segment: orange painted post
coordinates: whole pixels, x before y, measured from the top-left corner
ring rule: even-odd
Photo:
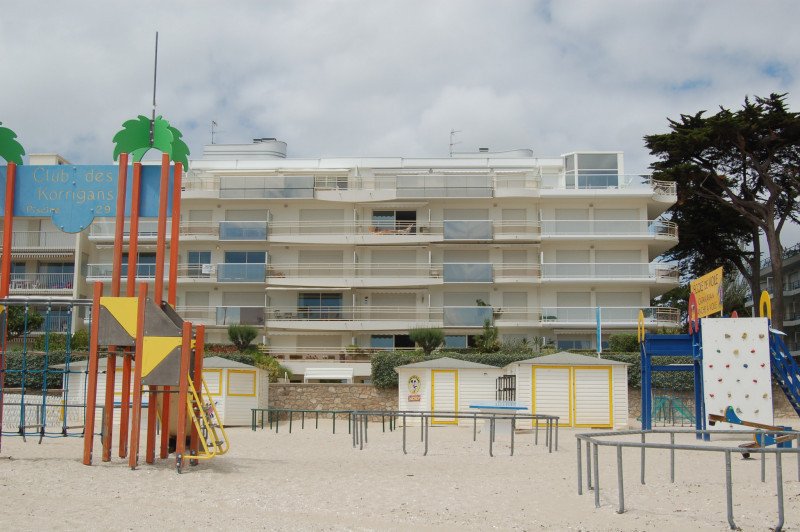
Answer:
[[[183,325],[182,338],[181,361],[179,385],[176,436],[176,467],[179,473],[181,472],[184,464],[184,456],[186,448],[186,426],[187,416],[188,374],[190,358],[192,327],[191,322],[185,321]]]
[[[0,297],[5,298],[9,296],[11,260],[13,229],[15,182],[16,164],[10,161],[7,165],[6,190],[4,218],[4,227],[2,257],[2,264],[0,267]]]
[[[90,347],[87,382],[84,427],[84,446],[83,465],[91,465],[92,459],[95,419],[97,385],[98,353],[99,311],[101,297],[103,289],[103,282],[97,281],[94,285],[90,342]]]
[[[168,303],[174,307],[176,306],[177,283],[177,273],[178,269],[180,233],[180,205],[182,185],[182,163],[176,162],[174,166],[173,198],[172,203],[172,223],[171,230],[169,279],[168,286],[168,295],[167,299]]]
[[[129,465],[133,470],[138,464],[138,455],[141,424],[142,387],[141,383],[144,329],[144,324],[145,306],[147,294],[147,283],[143,282],[139,284],[139,290],[137,320],[137,327],[135,351],[135,363],[133,389],[132,424],[131,423],[130,446]]]
[[[10,161],[7,165],[6,197],[5,201],[3,247],[0,262],[0,297],[5,298],[9,296],[13,229],[13,211],[16,164]],[[6,368],[5,359],[7,335],[7,320],[3,320],[2,335],[2,351],[0,351],[0,368]],[[4,371],[0,375],[0,428],[2,428],[4,395]],[[2,430],[0,430],[0,445],[2,442]]]
[[[155,286],[153,298],[156,303],[160,306],[163,299],[163,288],[165,261],[167,208],[168,208],[169,176],[170,167],[168,154],[164,153],[162,157],[161,175],[159,201],[159,212],[157,224],[157,240],[156,255]]]
[[[138,247],[138,236],[140,201],[141,175],[142,167],[141,163],[134,163],[133,167],[132,190],[129,238],[128,269],[127,274],[126,297],[135,297],[135,287]],[[123,459],[127,454],[128,450],[127,446],[131,404],[130,391],[132,360],[132,354],[130,348],[126,348],[123,361],[121,405],[120,426],[120,445],[119,454]]]
[[[125,218],[124,214],[127,179],[127,165],[128,157],[127,153],[122,153],[119,158],[117,200],[117,209],[115,223],[115,236],[112,267],[111,297],[120,297],[121,273],[121,265],[124,231],[124,224]],[[111,448],[113,441],[113,428],[114,396],[116,373],[116,346],[108,346],[105,400],[105,414],[103,432],[103,443],[102,460],[106,462],[111,459]]]
[[[193,364],[192,378],[198,399],[198,404],[201,409],[204,408],[202,378],[202,374],[204,350],[204,325],[200,324],[196,326],[195,341],[195,352]],[[190,455],[197,456],[199,449],[199,435],[196,427],[192,423],[192,429],[190,443]],[[190,460],[190,465],[197,465],[199,460]]]

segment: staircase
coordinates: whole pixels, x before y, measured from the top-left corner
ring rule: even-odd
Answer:
[[[771,367],[773,376],[787,397],[794,410],[800,415],[800,368],[794,360],[779,334],[771,330],[770,337],[770,349]]]
[[[187,407],[189,418],[199,436],[200,447],[197,455],[189,457],[193,459],[210,459],[216,456],[225,454],[229,448],[229,442],[215,407],[213,400],[206,404],[202,404],[192,380],[188,381]],[[201,383],[205,397],[210,398],[210,394],[204,379],[201,378]]]

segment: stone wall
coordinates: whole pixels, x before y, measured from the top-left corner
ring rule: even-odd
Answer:
[[[303,410],[398,410],[398,393],[396,388],[384,389],[379,389],[370,384],[334,384],[312,383],[269,383],[269,408]]]

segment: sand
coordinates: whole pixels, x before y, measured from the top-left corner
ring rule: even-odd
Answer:
[[[678,453],[675,484],[669,484],[668,451],[647,451],[646,485],[640,483],[640,451],[624,449],[624,489],[626,512],[618,515],[616,450],[600,447],[600,508],[595,508],[593,490],[578,496],[576,465],[576,430],[561,428],[558,451],[549,454],[542,437],[536,446],[533,433],[516,434],[514,457],[509,455],[509,437],[498,436],[492,458],[488,452],[488,436],[479,434],[473,443],[471,428],[431,427],[428,456],[424,456],[418,428],[409,428],[406,456],[402,451],[402,432],[381,432],[380,424],[371,424],[365,449],[354,448],[345,423],[337,422],[337,434],[332,434],[330,420],[321,420],[318,430],[308,420],[304,429],[282,425],[280,431],[228,428],[231,447],[227,454],[176,474],[173,458],[140,465],[132,471],[120,457],[102,464],[99,439],[95,446],[93,466],[81,464],[83,440],[76,438],[46,439],[40,446],[35,439],[3,436],[0,457],[0,521],[4,530],[183,530],[189,527],[222,530],[695,530],[727,530],[724,455],[716,453]],[[766,483],[761,483],[761,462],[732,456],[734,519],[743,530],[766,530],[778,522],[775,458],[767,457]],[[800,530],[800,488],[797,459],[787,457],[783,463],[786,530]]]

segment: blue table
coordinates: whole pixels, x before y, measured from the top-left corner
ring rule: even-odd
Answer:
[[[478,401],[470,404],[469,408],[478,410],[483,414],[491,414],[497,416],[503,416],[495,419],[495,434],[511,434],[511,418],[504,416],[509,416],[521,411],[527,410],[527,406],[521,402],[505,400],[489,400],[485,401]],[[486,415],[481,433],[489,433],[492,419]]]

